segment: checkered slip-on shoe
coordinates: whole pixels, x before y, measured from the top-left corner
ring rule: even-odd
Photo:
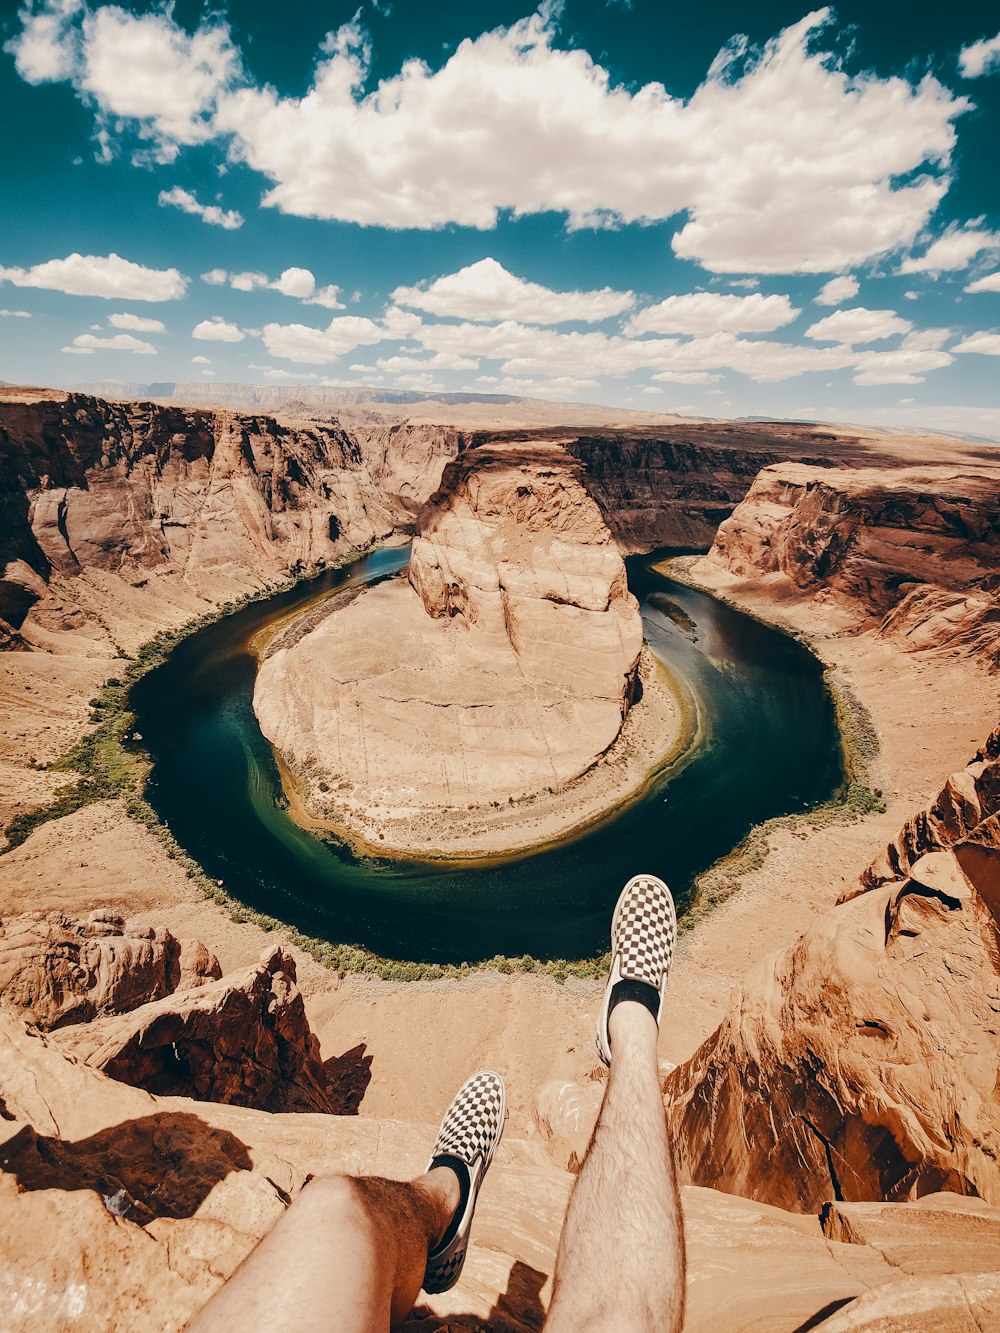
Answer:
[[[480,1071],[468,1079],[457,1092],[443,1119],[427,1170],[442,1156],[454,1157],[465,1164],[469,1172],[469,1187],[460,1216],[449,1227],[441,1244],[429,1255],[422,1288],[428,1295],[447,1291],[457,1282],[465,1262],[472,1220],[480,1187],[501,1138],[507,1113],[504,1081],[493,1071]]]
[[[612,961],[596,1029],[596,1045],[599,1058],[608,1067],[611,1062],[611,1048],[608,1022],[613,990],[620,981],[636,981],[646,983],[659,993],[659,1004],[656,1019],[659,1025],[676,938],[676,914],[671,892],[660,879],[650,875],[638,875],[629,881],[620,895],[613,918],[611,932]]]

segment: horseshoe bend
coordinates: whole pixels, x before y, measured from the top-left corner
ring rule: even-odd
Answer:
[[[303,633],[295,626],[273,645],[258,674],[253,704],[262,728],[306,790],[308,809],[326,824],[379,851],[456,857],[499,853],[551,840],[616,806],[641,787],[651,769],[668,757],[680,738],[681,712],[664,671],[644,648],[638,604],[628,589],[623,558],[584,483],[584,467],[559,442],[521,439],[471,448],[445,467],[439,488],[418,515],[407,576],[391,579],[331,609]]]

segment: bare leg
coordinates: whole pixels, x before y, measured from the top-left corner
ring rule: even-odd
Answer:
[[[442,1237],[460,1201],[459,1178],[449,1168],[437,1168],[411,1183],[372,1178],[333,1177],[315,1180],[306,1186],[284,1216],[193,1321],[190,1333],[235,1333],[239,1330],[267,1329],[271,1333],[382,1333],[406,1318],[420,1291],[429,1249]]]
[[[684,1320],[685,1266],[682,1218],[673,1162],[667,1136],[657,1068],[657,1025],[651,1013],[639,1003],[621,1002],[611,1013],[609,1024],[613,1053],[609,1081],[597,1125],[571,1198],[557,1256],[553,1293],[546,1333],[678,1333]]]

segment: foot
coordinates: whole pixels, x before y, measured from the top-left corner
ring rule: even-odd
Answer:
[[[647,1008],[659,1026],[676,939],[676,915],[671,893],[662,881],[650,874],[632,877],[623,890],[615,909],[611,930],[612,961],[596,1029],[597,1054],[604,1064],[610,1066],[612,1054],[609,1017],[616,1005],[625,1001],[634,1001]]]
[[[466,1258],[472,1220],[480,1187],[501,1138],[507,1113],[504,1083],[500,1076],[490,1071],[481,1071],[467,1080],[459,1090],[444,1116],[427,1170],[431,1172],[443,1167],[451,1168],[459,1182],[460,1198],[452,1221],[438,1244],[429,1255],[422,1289],[430,1295],[449,1290],[457,1282]]]

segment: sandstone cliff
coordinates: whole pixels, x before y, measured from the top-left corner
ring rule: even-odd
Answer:
[[[951,850],[928,851],[905,867],[905,875],[842,902],[786,952],[763,960],[744,981],[718,1031],[666,1082],[667,1107],[688,1178],[790,1208],[812,1211],[828,1200],[900,1200],[943,1189],[1000,1201],[1000,1106],[997,1083],[1000,1054],[1000,829],[989,794],[973,827],[954,830]],[[1000,776],[996,734],[969,768],[951,779],[946,790],[994,793]]]
[[[522,441],[468,450],[446,467],[441,488],[421,512],[408,576],[367,591],[264,661],[258,677],[254,705],[263,730],[308,787],[309,807],[334,827],[388,851],[495,852],[544,840],[609,805],[642,778],[677,730],[668,699],[647,667],[648,695],[640,714],[649,735],[632,728],[613,765],[598,762],[614,747],[636,694],[642,635],[637,605],[627,588],[623,561],[595,504],[584,488],[581,467],[557,443]],[[579,780],[600,766],[600,781],[589,794],[579,789]]]
[[[869,624],[907,650],[938,649],[979,658],[994,669],[1000,666],[1000,611],[996,602],[1000,578],[1000,479],[996,465],[973,467],[820,468],[805,464],[783,463],[764,468],[733,515],[721,524],[706,564],[745,579],[766,580],[776,595],[786,592],[833,602],[853,614],[859,626]]]

